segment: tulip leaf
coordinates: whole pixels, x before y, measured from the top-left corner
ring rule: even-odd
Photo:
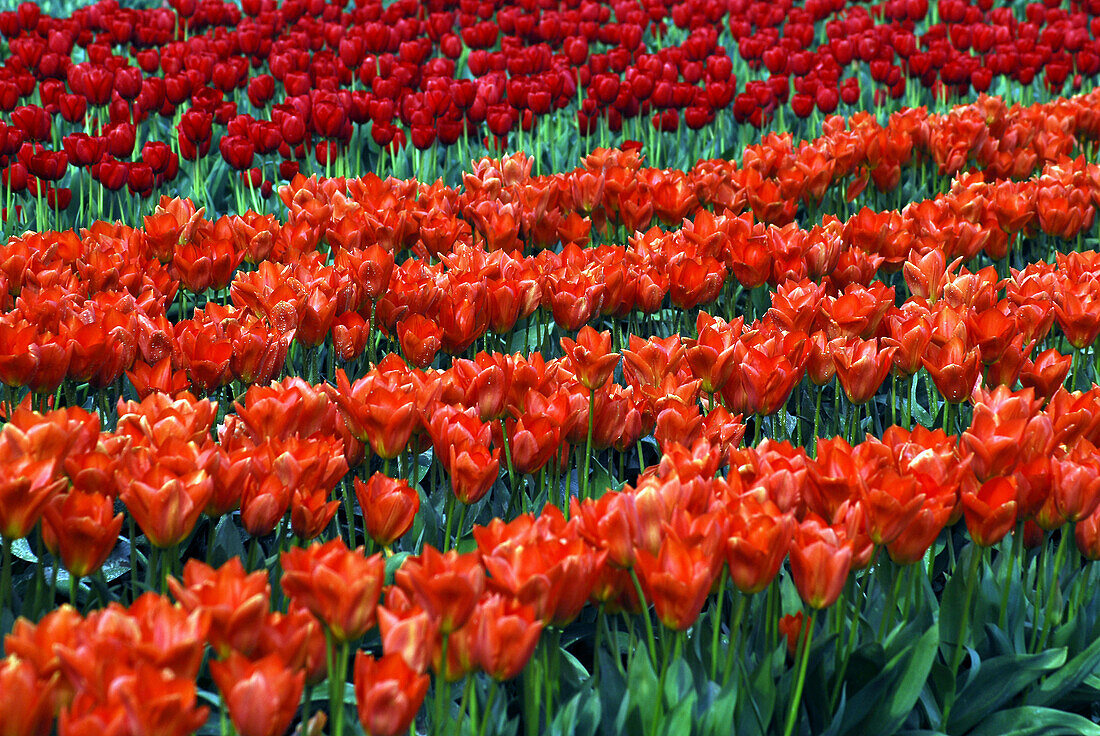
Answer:
[[[397,571],[402,565],[406,559],[410,556],[410,552],[398,552],[385,559],[385,585],[392,585]]]
[[[595,736],[601,721],[602,710],[599,698],[592,687],[587,687],[576,694],[563,706],[558,709],[556,714],[550,723],[547,733],[551,736]]]
[[[31,549],[27,538],[21,538],[13,541],[11,545],[12,554],[17,558],[29,562],[38,562],[38,558]]]
[[[970,676],[958,693],[948,726],[952,733],[964,732],[982,722],[1006,702],[1047,673],[1063,666],[1066,660],[1066,649],[1061,648],[1034,654],[1003,655],[984,661],[980,671]]]
[[[687,697],[680,700],[666,715],[661,726],[659,733],[669,736],[679,736],[692,733],[692,724],[695,716],[696,692],[688,692]]]
[[[649,734],[654,710],[658,704],[659,690],[658,680],[647,652],[641,649],[634,653],[626,678],[626,691],[616,719],[616,732],[627,734]]]
[[[968,736],[1058,736],[1064,734],[1068,736],[1100,736],[1100,726],[1085,717],[1076,714],[1053,709],[1034,706],[1023,706],[987,715],[974,730],[969,732]]]
[[[730,732],[730,726],[734,721],[735,712],[737,704],[737,690],[731,685],[720,692],[713,702],[705,706],[697,723],[697,733],[701,736],[724,736]]]
[[[965,553],[961,555],[955,568],[956,572],[951,575],[944,588],[940,606],[939,624],[941,648],[949,662],[960,636],[960,630],[967,598],[967,583],[964,572],[969,566],[970,555],[977,554],[981,551],[976,545],[971,544],[966,547]]]
[[[1048,706],[1058,704],[1065,695],[1084,682],[1100,667],[1100,637],[1086,649],[1077,655],[1064,666],[1049,675],[1033,690],[1024,697],[1024,704],[1032,706]]]
[[[850,697],[836,731],[829,731],[837,734],[884,735],[893,734],[905,721],[917,703],[936,657],[939,637],[938,625],[934,624],[915,642],[903,647],[885,663],[871,670],[878,673]],[[858,663],[854,657],[849,669],[860,670]]]
[[[232,522],[231,515],[226,514],[219,519],[215,528],[214,548],[211,563],[217,566],[237,556],[243,561],[245,557],[245,552],[241,536],[241,530],[239,526]]]

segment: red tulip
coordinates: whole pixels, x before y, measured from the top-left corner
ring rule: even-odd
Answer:
[[[407,732],[423,701],[429,685],[429,676],[413,671],[398,654],[388,654],[377,660],[362,651],[357,651],[354,665],[354,684],[360,722],[369,736],[396,736]]]
[[[294,548],[281,555],[283,569],[282,584],[284,591],[294,600],[309,609],[326,625],[336,640],[346,642],[356,640],[373,627],[384,575],[384,565],[380,553],[368,558],[364,556],[362,548],[349,550],[340,539],[323,544],[314,544],[305,548]]]
[[[296,712],[304,686],[305,672],[291,670],[279,656],[274,654],[252,661],[234,651],[226,660],[210,662],[210,672],[220,692],[234,727],[241,736],[284,736]]]
[[[853,543],[842,530],[826,525],[823,520],[812,514],[796,528],[790,552],[791,574],[799,594],[805,603],[815,609],[822,609],[831,606],[839,597],[851,567],[853,555]]]

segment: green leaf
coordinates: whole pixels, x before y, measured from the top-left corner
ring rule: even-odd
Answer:
[[[590,687],[579,692],[559,709],[549,725],[548,732],[551,736],[594,736],[600,724],[602,711],[600,701],[594,689]]]
[[[938,623],[930,627],[913,646],[907,661],[903,666],[900,655],[887,665],[887,671],[892,670],[896,661],[899,672],[899,676],[883,702],[883,708],[875,710],[883,720],[875,722],[876,732],[886,735],[892,733],[902,725],[918,700],[936,656],[938,645],[939,635]]]
[[[410,552],[400,552],[388,557],[385,561],[385,585],[392,585],[396,572],[410,555]]]
[[[939,638],[938,624],[932,624],[916,642],[902,648],[888,661],[873,669],[877,674],[847,699],[843,716],[837,726],[836,734],[858,734],[862,736],[873,734],[891,735],[904,723],[920,696],[936,656]],[[859,669],[854,657],[849,669]]]
[[[659,694],[659,683],[648,654],[643,650],[639,650],[634,655],[627,674],[626,689],[616,720],[617,732],[628,734],[647,734],[651,732],[652,718]]]
[[[1025,705],[1038,706],[1046,706],[1057,705],[1065,695],[1087,680],[1100,666],[1100,639],[1096,639],[1089,647],[1070,660],[1066,665],[1050,675],[1036,688],[1027,694],[1024,699]]]
[[[661,724],[660,733],[666,736],[681,736],[685,734],[691,734],[697,695],[692,691],[683,699],[666,715]]]
[[[697,733],[701,736],[726,736],[730,731],[730,724],[733,723],[735,710],[737,703],[737,690],[731,685],[721,692],[716,698],[703,712],[697,723]]]
[[[241,535],[241,529],[232,521],[231,515],[226,514],[219,519],[215,528],[214,548],[212,558],[212,563],[217,566],[236,556],[242,560],[246,557]]]
[[[948,726],[952,733],[964,732],[982,722],[996,712],[999,707],[1047,673],[1064,665],[1066,660],[1066,650],[1062,648],[1031,655],[1005,655],[984,661],[980,671],[959,691],[956,702],[956,709],[952,711]]]
[[[1047,708],[1032,706],[1024,706],[994,713],[985,718],[968,736],[1058,736],[1064,734],[1068,736],[1100,736],[1100,726],[1079,715]]]
[[[27,538],[21,538],[13,541],[11,546],[12,554],[17,558],[29,562],[37,562],[38,558],[31,549]]]

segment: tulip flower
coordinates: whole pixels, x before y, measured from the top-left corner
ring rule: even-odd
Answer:
[[[43,541],[53,554],[58,554],[69,573],[77,578],[85,577],[101,567],[116,545],[123,521],[123,514],[114,514],[114,500],[110,497],[95,493],[84,492],[74,488],[68,493],[54,498],[45,509],[42,530]]]
[[[0,733],[4,736],[37,736],[50,733],[56,705],[58,678],[56,674],[48,679],[41,679],[33,663],[10,653],[0,664]]]
[[[715,560],[722,560],[718,555],[718,538],[708,536],[701,545],[687,546],[676,534],[668,532],[656,557],[645,550],[639,550],[636,562],[638,571],[647,600],[651,601],[661,622],[668,628],[677,631],[685,631],[694,624],[700,613],[720,568],[715,564]]]
[[[408,558],[396,573],[395,583],[411,593],[414,599],[429,615],[444,636],[463,626],[469,620],[485,586],[485,573],[476,555],[460,555],[455,549],[443,554],[430,546],[425,546],[421,556]]]
[[[508,597],[491,594],[478,605],[468,625],[475,627],[474,656],[481,668],[495,680],[502,682],[517,677],[530,659],[538,642],[543,626],[529,606],[519,604]]]
[[[358,478],[354,479],[354,490],[363,516],[364,524],[367,533],[375,543],[383,547],[388,547],[410,529],[420,506],[419,494],[406,481],[391,479],[380,472],[374,474],[365,482]]]
[[[1017,521],[1018,491],[1015,477],[998,476],[986,481],[977,491],[963,493],[962,500],[967,529],[974,542],[983,547],[995,546],[1013,527]]]
[[[407,732],[425,697],[429,683],[429,676],[413,671],[398,654],[388,654],[378,660],[360,650],[356,655],[354,666],[354,684],[360,724],[369,736],[396,736]]]
[[[338,539],[327,543],[292,549],[282,554],[281,559],[283,569],[282,586],[287,595],[307,608],[324,623],[337,642],[348,642],[359,638],[374,626],[376,609],[380,596],[384,570],[384,565],[380,554],[365,558],[361,547],[351,551]]]
[[[281,736],[285,734],[296,712],[304,686],[305,672],[290,670],[280,656],[273,654],[251,662],[239,652],[232,652],[226,660],[210,662],[211,675],[221,693],[233,725],[240,736]]]
[[[816,609],[823,609],[832,605],[840,595],[849,572],[853,555],[853,543],[843,531],[825,524],[823,520],[812,514],[795,529],[793,542],[790,551],[791,574],[800,596],[806,604]]]
[[[198,560],[188,560],[184,566],[182,581],[175,578],[168,578],[168,587],[175,599],[189,611],[201,611],[210,617],[210,643],[218,654],[225,657],[231,649],[249,657],[257,645],[264,619],[269,610],[271,593],[266,572],[261,570],[247,574],[239,557],[233,557],[216,570]]]

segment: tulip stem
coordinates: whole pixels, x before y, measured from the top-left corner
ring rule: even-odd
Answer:
[[[581,500],[588,499],[589,493],[590,461],[591,461],[594,424],[595,394],[595,389],[590,389],[588,419],[588,425],[587,440],[584,467],[584,474],[581,480],[580,495]],[[569,506],[566,502],[564,511],[567,515]]]
[[[816,610],[810,616],[804,627],[804,634],[799,637],[805,640],[801,642],[798,658],[798,674],[794,693],[791,702],[784,731],[784,736],[789,736],[793,733],[796,719],[800,707],[808,664],[810,650],[812,642]]]
[[[13,604],[12,586],[12,569],[13,561],[12,546],[13,540],[7,536],[2,536],[2,560],[0,560],[0,602],[0,617]]]
[[[736,656],[743,648],[744,639],[741,624],[749,599],[747,594],[738,591],[734,594],[737,600],[730,623],[729,632],[729,643],[724,670],[722,685],[724,689],[727,684],[734,665]],[[737,636],[737,647],[734,646],[734,636]]]
[[[456,498],[453,492],[448,497],[446,504],[446,512],[445,534],[443,542],[443,552],[449,552],[452,529],[452,525],[454,513],[454,509]]]
[[[344,716],[344,695],[348,653],[348,643],[344,641],[337,642],[335,637],[330,629],[326,626],[325,631],[329,664],[328,670],[329,686],[329,709],[332,720],[332,736],[342,736]]]
[[[654,668],[658,667],[655,639],[653,626],[649,615],[648,604],[635,568],[631,566],[630,573],[635,589],[638,595],[641,607],[641,614],[645,625],[649,652]]]
[[[497,690],[497,680],[490,680],[488,697],[486,702],[485,709],[477,728],[477,736],[484,736],[487,730]]]
[[[1004,577],[998,623],[999,628],[1005,629],[1007,622],[1007,605],[1015,570],[1022,553],[1023,528],[1024,522],[1018,520],[1012,540],[1011,556],[1003,557]]]
[[[446,679],[449,633],[442,635],[441,656],[440,664],[436,674],[435,689],[434,717],[432,724],[432,731],[437,735],[443,733],[444,712],[444,692],[446,688]]]
[[[713,611],[712,622],[711,660],[710,677],[711,681],[716,681],[717,675],[717,667],[722,613],[724,602],[728,574],[723,570],[720,576],[718,591]],[[732,647],[733,639],[733,632],[731,628],[729,646]]]
[[[1049,588],[1045,605],[1042,630],[1038,642],[1038,646],[1032,651],[1037,652],[1044,647],[1048,639],[1053,620],[1056,593],[1060,593],[1060,572],[1066,557],[1069,538],[1073,536],[1072,531],[1068,531],[1068,525],[1061,530],[1061,538],[1057,549],[1052,576],[1049,581]]]
[[[985,549],[972,544],[970,549],[971,555],[970,565],[964,582],[966,586],[962,616],[959,627],[958,640],[955,645],[949,671],[952,681],[951,687],[947,694],[945,703],[940,723],[941,728],[949,723],[949,717],[957,692],[956,674],[961,661],[970,621],[970,609],[976,584],[976,580],[981,560]]]

